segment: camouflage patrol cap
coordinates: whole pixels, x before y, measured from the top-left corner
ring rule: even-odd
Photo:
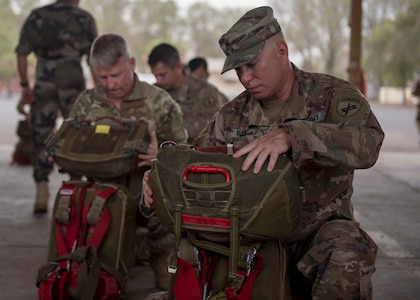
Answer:
[[[282,30],[274,17],[272,8],[267,6],[262,6],[249,11],[238,20],[219,40],[219,44],[226,56],[226,58],[222,72],[222,74],[227,71],[238,67],[251,61],[261,52],[264,47],[266,40]]]

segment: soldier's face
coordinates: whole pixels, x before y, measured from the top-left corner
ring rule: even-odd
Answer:
[[[156,79],[156,85],[162,88],[162,89],[169,90],[178,88],[178,85],[180,73],[178,69],[178,66],[172,67],[165,66],[163,63],[160,62],[153,67],[152,66],[151,71],[154,75]],[[181,73],[182,75],[182,71],[181,69]]]
[[[200,67],[198,68],[193,71],[191,71],[192,74],[197,77],[204,79],[208,79],[209,75],[207,71],[206,71],[204,67]]]
[[[134,81],[135,59],[133,58],[128,59],[124,58],[119,58],[116,64],[112,66],[106,67],[98,65],[94,69],[100,84],[104,89],[109,99],[123,100],[129,97],[134,87]]]
[[[240,81],[247,91],[251,93],[254,98],[260,100],[275,100],[280,96],[280,92],[285,82],[283,74],[286,61],[288,63],[287,51],[285,54],[279,43],[279,47],[266,43],[266,45],[258,56],[250,62],[235,69],[238,77]]]

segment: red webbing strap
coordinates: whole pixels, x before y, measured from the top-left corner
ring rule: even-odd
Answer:
[[[54,220],[56,231],[56,244],[59,257],[65,255],[71,252],[79,232],[80,220],[80,214],[76,208],[75,203],[78,190],[80,189],[79,198],[84,199],[88,187],[92,185],[92,182],[88,182],[87,184],[81,187],[75,185],[71,183],[63,183],[60,189],[60,193],[70,193],[71,190],[71,196],[69,210],[69,219],[67,224],[60,224],[54,216]],[[64,260],[58,261],[59,267],[54,273],[49,275],[40,285],[38,291],[39,300],[61,300],[66,298],[65,287],[69,274],[65,271],[68,267],[68,261]],[[55,290],[56,295],[53,294]]]
[[[227,229],[231,227],[231,223],[230,219],[224,218],[208,217],[183,214],[181,216],[181,222],[182,224],[195,225],[213,227],[223,228]]]
[[[56,271],[45,279],[39,286],[38,291],[38,299],[41,300],[54,300],[55,298],[53,294],[53,289],[56,282],[56,281],[62,279],[61,274],[58,273],[61,271]]]
[[[201,272],[199,269],[200,273],[199,284],[201,292],[201,295],[203,295],[204,291],[204,287],[207,280],[208,266],[208,262],[205,251],[201,249],[198,250],[201,256],[201,262],[200,260],[201,268]]]
[[[177,271],[175,282],[173,290],[174,290],[175,300],[202,300],[200,288],[193,266],[188,262],[182,259],[183,258],[178,258]]]
[[[252,300],[252,292],[254,281],[262,266],[264,261],[263,257],[258,253],[256,253],[255,256],[257,259],[255,264],[250,273],[239,292],[238,294],[238,291],[236,287],[227,287],[224,291],[226,295],[228,300]]]
[[[69,220],[67,224],[59,224],[57,219],[55,217],[54,219],[56,230],[56,241],[58,253],[59,256],[63,256],[72,251],[78,238],[79,234],[81,218],[80,217],[80,211],[77,210],[75,205],[77,193],[80,188],[79,196],[79,200],[83,201],[85,197],[87,188],[93,183],[89,182],[83,186],[79,187],[71,183],[63,183],[63,184],[60,190],[60,193],[66,190],[72,190],[70,205],[69,210]],[[60,262],[60,267],[66,268],[64,261]]]
[[[213,276],[214,272],[215,269],[220,256],[218,254],[214,254],[210,256],[210,266],[208,267],[208,271],[205,272],[208,273],[204,276],[205,280],[207,283],[207,284],[211,284],[211,280]],[[211,285],[207,287],[207,290],[211,290],[213,288]],[[205,257],[203,253],[202,252],[203,257]],[[208,261],[207,257],[206,260],[207,261]]]
[[[58,278],[58,282],[56,283],[57,287],[53,290],[58,294],[55,295],[57,298],[52,299],[55,300],[66,300],[66,291],[65,287],[67,280],[69,276],[69,272],[63,272],[61,276],[61,277]]]
[[[83,209],[83,225],[84,231],[82,231],[84,237],[86,233],[86,230],[89,231],[90,237],[86,242],[86,246],[94,246],[98,252],[104,237],[106,235],[111,219],[109,211],[104,203],[102,213],[96,225],[88,225],[88,213],[91,208],[94,201],[89,204],[91,205],[86,205]],[[118,189],[111,187],[101,190],[95,190],[95,199],[99,198],[104,200],[106,202]]]
[[[77,231],[74,227],[78,227],[75,208],[74,203],[75,198],[79,187],[69,183],[63,183],[60,189],[60,195],[63,195],[65,192],[65,196],[70,196],[70,203],[68,209],[68,220],[67,224],[60,224],[55,216],[54,220],[56,231],[56,240],[58,255],[61,256],[66,254],[71,251],[72,245],[75,239]]]

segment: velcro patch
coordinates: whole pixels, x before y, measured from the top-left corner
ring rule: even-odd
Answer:
[[[356,114],[360,109],[362,105],[361,100],[362,99],[345,98],[341,98],[338,103],[337,108],[337,110],[338,114],[344,117],[348,117]]]
[[[95,129],[95,133],[98,134],[109,134],[110,130],[110,125],[101,124],[97,124],[99,125],[96,125]]]

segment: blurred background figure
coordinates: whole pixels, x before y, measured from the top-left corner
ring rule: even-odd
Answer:
[[[97,35],[96,23],[91,14],[78,7],[79,0],[58,0],[51,4],[32,10],[22,26],[17,47],[15,49],[17,56],[17,68],[22,90],[22,104],[31,104],[30,116],[32,135],[32,153],[33,177],[36,184],[36,191],[34,213],[47,213],[49,195],[48,178],[53,168],[53,163],[46,157],[44,142],[48,135],[53,131],[59,111],[64,118],[66,118],[76,98],[85,88],[85,80],[81,63],[81,59],[84,55],[88,56],[91,44]],[[31,53],[35,54],[37,61],[34,87],[32,89],[29,82],[28,69],[28,57]]]
[[[152,49],[148,58],[148,63],[152,72],[156,79],[156,85],[161,88],[165,89],[180,106],[184,116],[184,124],[188,131],[188,142],[192,142],[198,135],[202,129],[206,127],[208,122],[224,103],[224,97],[214,85],[191,74],[187,66],[183,65],[178,50],[173,46],[167,43],[161,43]]]
[[[412,94],[413,96],[417,97],[417,106],[416,121],[416,125],[418,130],[419,136],[419,146],[420,144],[420,77],[415,83],[413,87]]]
[[[201,78],[207,80],[209,76],[208,67],[208,65],[206,59],[202,57],[195,57],[189,61],[188,66],[190,70],[191,74],[199,78]]]

